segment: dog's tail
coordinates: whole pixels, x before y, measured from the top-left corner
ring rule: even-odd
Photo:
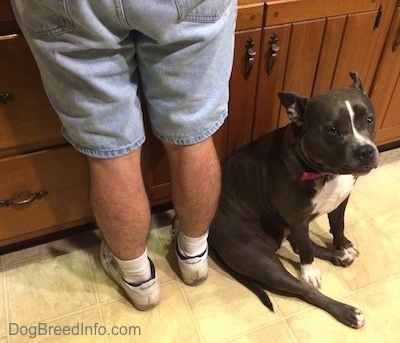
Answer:
[[[221,257],[216,251],[215,249],[212,249],[212,252],[224,269],[235,279],[254,293],[267,308],[273,312],[274,312],[273,305],[268,295],[262,286],[261,286],[255,281],[237,272],[227,265]]]

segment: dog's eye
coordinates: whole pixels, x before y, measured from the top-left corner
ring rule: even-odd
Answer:
[[[333,125],[327,129],[327,132],[331,135],[339,135],[339,132],[336,126],[334,125]]]
[[[374,118],[369,116],[365,118],[367,119],[366,120],[368,124],[372,124],[374,122]]]

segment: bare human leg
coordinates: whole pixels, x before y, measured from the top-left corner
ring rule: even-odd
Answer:
[[[220,163],[211,137],[202,142],[195,145],[185,146],[179,146],[163,143],[169,160],[171,179],[171,192],[176,213],[179,220],[179,226],[177,237],[176,253],[178,258],[178,264],[184,282],[189,285],[198,285],[206,279],[208,274],[208,246],[207,241],[209,226],[215,213],[219,197],[221,180]]]
[[[149,204],[142,177],[140,166],[141,147],[127,155],[112,159],[99,159],[89,158],[90,175],[91,179],[90,188],[90,199],[93,212],[98,225],[108,245],[116,257],[123,260],[128,260],[136,258],[143,254],[146,248],[147,240],[151,217]]]

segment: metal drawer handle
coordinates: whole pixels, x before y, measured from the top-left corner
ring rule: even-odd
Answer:
[[[14,95],[10,93],[4,92],[5,93],[0,92],[0,103],[2,104],[6,104],[14,99]]]
[[[278,36],[274,33],[273,33],[269,40],[270,49],[269,50],[267,65],[267,75],[271,75],[273,71],[275,64],[277,61],[277,55],[280,48],[277,43],[278,43]]]
[[[246,61],[244,75],[245,80],[246,80],[250,77],[251,71],[254,65],[254,59],[256,55],[256,51],[254,49],[255,42],[254,41],[252,38],[249,38],[246,43],[247,54],[246,55]]]
[[[0,201],[0,207],[9,207],[13,205],[16,206],[28,204],[32,202],[36,199],[41,199],[45,197],[48,193],[46,190],[41,190],[34,193],[35,194],[25,193],[14,196],[12,199],[4,199]]]
[[[0,35],[0,41],[10,40],[15,39],[20,37],[20,34],[10,34],[8,35]]]
[[[395,52],[398,48],[400,45],[400,26],[397,30],[397,34],[395,42],[393,44],[392,48],[392,52]]]

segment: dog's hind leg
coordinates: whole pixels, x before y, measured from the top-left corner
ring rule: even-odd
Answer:
[[[262,237],[249,227],[249,223],[234,220],[223,216],[223,219],[219,216],[211,228],[209,239],[212,247],[228,267],[243,276],[253,280],[264,288],[275,292],[298,297],[303,299],[307,302],[323,309],[327,311],[341,322],[353,328],[361,328],[364,324],[364,318],[359,310],[351,306],[336,301],[324,295],[316,289],[305,284],[288,272],[284,267],[275,253],[268,245]]]

